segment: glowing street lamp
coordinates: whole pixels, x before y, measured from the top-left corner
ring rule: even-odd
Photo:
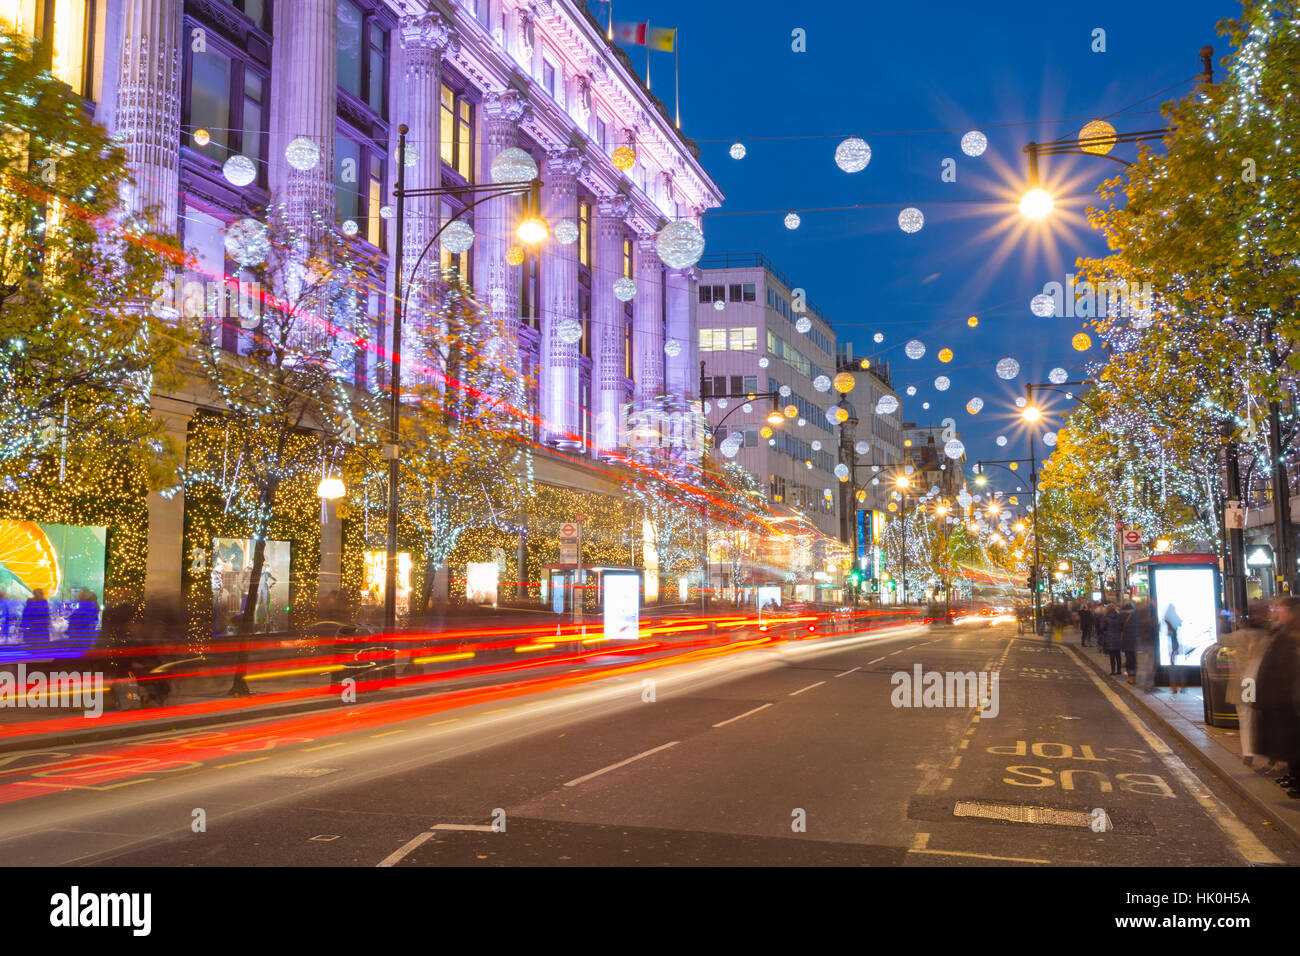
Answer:
[[[775,427],[781,425],[785,419],[780,410],[773,410],[766,418],[768,424]]]
[[[1020,212],[1027,218],[1033,220],[1041,220],[1048,216],[1054,206],[1054,200],[1050,193],[1040,187],[1036,187],[1027,191],[1019,201]]]
[[[1021,414],[1022,418],[1027,422],[1032,423],[1039,421],[1042,417],[1041,411],[1037,406],[1031,405],[1026,405]]]

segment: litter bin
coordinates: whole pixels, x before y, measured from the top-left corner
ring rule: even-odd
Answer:
[[[1205,649],[1201,658],[1201,682],[1205,722],[1208,726],[1236,728],[1239,724],[1235,705],[1226,701],[1232,650],[1216,642]]]

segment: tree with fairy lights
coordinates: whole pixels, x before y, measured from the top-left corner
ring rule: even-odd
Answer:
[[[653,548],[659,582],[671,575],[698,571],[701,567],[705,529],[710,506],[706,491],[700,484],[700,473],[672,451],[652,441],[634,441],[633,450],[628,462],[632,470],[629,495],[639,506],[648,531],[647,551]]]
[[[103,128],[88,121],[80,98],[41,66],[40,49],[22,36],[0,30],[0,110],[7,133],[0,138],[0,418],[0,491],[20,492],[39,480],[42,463],[59,462],[46,473],[63,474],[66,461],[129,461],[156,488],[171,482],[177,458],[149,410],[152,390],[173,380],[182,336],[149,309],[154,289],[182,257],[173,237],[158,231],[154,214],[132,215],[121,198],[132,180],[124,154]]]
[[[364,310],[364,280],[371,270],[354,255],[353,241],[317,214],[306,216],[275,203],[262,218],[238,220],[227,228],[227,249],[245,271],[240,275],[264,291],[250,302],[242,302],[238,315],[223,320],[205,316],[192,320],[198,369],[221,401],[230,428],[227,455],[191,456],[183,474],[186,491],[216,492],[226,503],[226,510],[243,516],[252,544],[248,585],[237,627],[242,640],[231,693],[248,693],[244,678],[249,637],[254,633],[265,569],[266,545],[278,493],[289,480],[307,474],[336,477],[347,445],[375,443],[382,418],[375,397],[355,386],[358,355],[366,346],[370,322]]]
[[[1222,488],[1219,457],[1225,441],[1238,444],[1247,496],[1273,484],[1289,494],[1287,470],[1293,456],[1295,377],[1300,359],[1294,345],[1300,332],[1300,265],[1294,239],[1300,232],[1300,184],[1293,175],[1292,143],[1300,126],[1300,107],[1294,95],[1295,64],[1300,61],[1300,5],[1294,0],[1246,0],[1241,18],[1219,24],[1235,48],[1222,82],[1204,85],[1163,110],[1170,129],[1161,152],[1143,148],[1136,164],[1102,187],[1110,208],[1090,211],[1091,222],[1105,233],[1113,255],[1079,264],[1096,289],[1107,283],[1129,291],[1129,301],[1093,320],[1113,354],[1098,374],[1097,403],[1070,416],[1071,453],[1085,455],[1089,466],[1079,476],[1096,484],[1073,491],[1116,501],[1119,518],[1153,533],[1166,532],[1187,543],[1219,540]],[[1276,421],[1278,440],[1270,451],[1270,417]]]
[[[534,491],[531,458],[518,440],[522,390],[503,347],[504,334],[494,327],[491,313],[475,301],[470,290],[456,274],[426,282],[421,297],[435,307],[411,315],[419,358],[405,375],[404,391],[412,400],[401,416],[401,478],[398,498],[403,527],[418,543],[423,558],[419,607],[428,608],[436,574],[445,564],[467,530],[485,527],[514,528]],[[371,452],[354,455],[350,467],[353,505],[371,509],[366,525],[381,529],[387,500],[387,463]]]
[[[710,525],[710,548],[721,555],[727,569],[733,603],[739,603],[741,591],[752,583],[756,541],[765,534],[764,507],[764,490],[760,480],[734,460],[723,464],[715,482],[715,496],[723,505],[716,510]]]

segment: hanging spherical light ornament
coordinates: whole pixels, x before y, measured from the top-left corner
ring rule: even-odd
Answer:
[[[632,147],[624,145],[615,149],[611,157],[611,161],[616,168],[623,171],[630,169],[635,165],[636,159],[636,153]]]
[[[884,342],[884,337],[883,333],[877,332],[873,335],[873,341],[878,344]]]
[[[1092,344],[1090,336],[1085,333],[1079,332],[1072,338],[1071,343],[1074,349],[1078,351],[1086,351]]]
[[[458,255],[468,250],[474,241],[474,232],[472,227],[462,220],[454,220],[446,225],[442,233],[440,240],[442,246],[447,252]]]
[[[820,451],[822,447],[822,443],[818,440],[813,440],[811,443],[811,448],[815,451]]]
[[[728,407],[728,399],[724,398],[720,398],[718,401],[718,408],[724,410]]]
[[[929,410],[930,408],[930,402],[926,401],[921,404],[923,405],[922,406],[923,410]]]
[[[920,340],[914,339],[907,342],[904,349],[905,354],[909,359],[917,360],[924,356],[926,350],[924,345]]]
[[[729,148],[729,155],[735,160],[740,160],[744,158],[747,151],[745,146],[741,142],[736,142]]]
[[[419,158],[419,151],[414,145],[408,142],[405,147],[404,158],[404,166],[410,168],[417,165]]]
[[[1058,436],[1056,432],[1046,432],[1043,436],[1043,443],[1049,447],[1053,447],[1057,444]]]
[[[938,357],[942,364],[951,362],[954,356],[952,349],[945,347],[938,352]]]
[[[664,351],[667,356],[674,358],[680,355],[683,347],[681,342],[674,339],[670,339],[664,343]]]
[[[224,162],[222,171],[225,179],[232,184],[238,187],[243,187],[249,185],[256,179],[257,171],[253,160],[241,154],[233,154]]]
[[[984,403],[982,399],[978,397],[974,397],[968,402],[966,406],[968,412],[973,415],[978,413],[982,408]]]
[[[753,405],[747,401],[742,407],[742,409],[746,414],[753,413]]]
[[[1011,357],[1004,357],[997,362],[996,367],[996,373],[998,377],[1007,380],[1015,379],[1020,373],[1020,365],[1018,361]]]
[[[840,463],[835,466],[834,471],[835,476],[842,482],[848,482],[850,470],[848,466],[844,463]]]
[[[951,383],[949,378],[946,376],[938,376],[934,381],[934,387],[939,391],[947,391]]]
[[[1105,155],[1113,148],[1116,142],[1116,132],[1114,127],[1109,123],[1103,120],[1092,120],[1081,129],[1078,139],[1082,141],[1092,140],[1092,142],[1081,142],[1079,147],[1082,151],[1098,155]]]
[[[491,162],[490,173],[493,182],[502,184],[530,182],[538,177],[538,167],[532,156],[520,147],[510,147],[501,151]]]
[[[772,428],[765,425],[760,430],[760,434],[765,438],[771,438],[773,434]]]
[[[713,304],[714,310],[720,312],[725,309],[725,303],[721,300],[716,300]]]
[[[847,409],[841,406],[835,406],[830,410],[833,414],[833,423],[837,424],[846,422],[849,417],[849,413]]]
[[[342,222],[341,228],[344,234],[351,237],[357,235],[359,228],[355,220],[347,219]]]
[[[860,456],[869,453],[870,449],[870,446],[868,442],[864,440],[860,440],[855,443],[854,449],[856,454]]]
[[[271,249],[268,226],[249,217],[233,221],[227,228],[224,238],[224,244],[227,254],[241,266],[250,267],[256,266],[264,262]]]
[[[811,320],[807,316],[802,316],[796,321],[795,325],[796,331],[802,334],[806,334],[811,330],[812,326]]]
[[[977,316],[971,315],[967,320],[967,325],[972,328],[976,328],[979,324],[979,320]]]
[[[853,374],[846,372],[841,372],[836,375],[832,381],[834,388],[842,394],[847,394],[852,391],[855,386],[855,380]]]
[[[909,385],[906,389],[906,393],[909,397],[914,396],[917,392],[917,387]]]
[[[385,220],[390,220],[394,218],[394,210],[391,206],[385,205],[380,207],[379,212],[380,217]]]
[[[1025,396],[1017,396],[1015,403],[1016,407],[1020,408],[1024,408],[1027,403]]]
[[[791,393],[791,388],[787,385],[781,385],[778,390],[778,394],[782,397],[788,397]]]
[[[292,168],[299,171],[308,171],[316,167],[320,161],[321,151],[315,141],[308,137],[300,136],[291,140],[285,147],[285,159]]]
[[[1050,317],[1054,315],[1056,311],[1056,306],[1054,297],[1045,293],[1041,293],[1034,296],[1030,302],[1030,309],[1033,315],[1040,317]]]
[[[635,281],[627,277],[622,277],[613,282],[613,291],[615,296],[619,301],[626,302],[631,301],[637,293],[637,287]]]
[[[581,323],[577,320],[572,318],[567,318],[562,320],[557,324],[556,331],[557,338],[564,344],[576,344],[581,340],[583,331]]]
[[[211,140],[209,130],[202,128],[194,130],[193,137],[195,144],[201,147],[208,145]]]
[[[850,173],[859,172],[867,166],[871,158],[871,149],[865,141],[856,137],[851,137],[844,140],[837,146],[834,156],[836,164],[841,170]]]
[[[512,266],[517,266],[523,263],[525,257],[525,253],[522,247],[515,245],[511,245],[507,250],[505,258],[508,264]]]
[[[805,427],[807,424],[807,420],[801,416],[797,421],[797,426],[801,428]]]
[[[956,460],[961,458],[965,453],[965,445],[958,439],[954,438],[946,442],[944,446],[944,452],[947,457]]]
[[[787,419],[793,419],[797,417],[798,413],[798,407],[793,404],[788,404],[783,408],[782,412]]]
[[[740,446],[729,438],[722,443],[720,448],[726,457],[733,458],[738,452]]]
[[[685,269],[695,265],[703,254],[705,246],[704,238],[694,223],[688,220],[677,220],[668,224],[660,230],[655,239],[656,249],[660,259],[671,268]]]
[[[973,130],[963,134],[961,141],[961,150],[968,156],[977,157],[983,154],[987,147],[987,138],[981,131]]]
[[[876,405],[875,410],[877,414],[884,415],[892,414],[899,409],[899,402],[896,396],[887,394],[881,396]]]
[[[906,233],[910,234],[918,232],[924,226],[924,215],[917,207],[907,207],[901,211],[898,217],[898,222],[900,229]]]
[[[1055,367],[1049,371],[1049,381],[1053,384],[1064,384],[1068,379],[1069,375],[1066,369],[1059,367]]]
[[[559,244],[566,245],[573,244],[579,237],[579,228],[572,220],[562,219],[552,225],[552,235]]]
[[[757,365],[761,368],[765,369],[769,367],[770,361],[765,355],[759,358]]]
[[[817,376],[813,381],[813,387],[819,392],[826,392],[830,390],[832,383],[830,378],[827,375],[823,374]]]
[[[784,218],[784,224],[787,229],[792,230],[797,229],[801,223],[801,219],[799,215],[792,211],[787,214]]]
[[[996,439],[996,444],[1000,447],[1005,447],[1007,443],[1008,439],[1005,435],[999,435]]]

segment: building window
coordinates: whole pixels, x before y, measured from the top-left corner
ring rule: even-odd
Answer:
[[[543,59],[543,86],[554,100],[556,89],[556,68],[548,61]]]
[[[591,336],[590,331],[591,321],[591,292],[586,289],[579,289],[578,300],[578,319],[581,325],[582,335],[580,342],[580,355],[591,357]]]
[[[363,141],[354,134],[341,128],[337,132],[335,139],[335,204],[337,221],[352,220],[359,226],[359,235],[378,248],[383,248],[385,236],[379,211],[384,195],[385,157],[371,141]]]
[[[606,151],[607,145],[607,125],[602,119],[597,118],[595,124],[596,139],[599,147],[602,152]]]
[[[747,283],[742,285],[742,301],[747,302],[756,302],[756,285],[753,283]]]
[[[461,176],[467,182],[473,182],[473,104],[461,93],[444,84],[441,91],[440,149],[442,161]]]
[[[633,379],[633,321],[631,317],[625,315],[625,340],[624,344],[625,350],[625,378],[629,379]]]
[[[720,328],[716,329],[699,329],[699,346],[699,352],[727,350],[727,330]]]
[[[591,267],[591,233],[590,229],[591,215],[591,207],[589,203],[583,201],[579,206],[578,224],[579,228],[579,260],[582,266]]]
[[[741,284],[731,284],[729,287],[729,301],[736,302],[741,301]]]
[[[337,8],[336,69],[338,86],[362,101],[380,118],[386,117],[386,88],[389,34],[384,25],[372,14],[365,11],[351,0],[338,0]]]
[[[43,35],[48,5],[53,4],[52,18],[51,71],[55,78],[66,84],[79,96],[93,98],[92,71],[87,68],[93,61],[93,40],[95,16],[94,0],[0,0],[0,22],[17,32],[32,38],[38,38]]]
[[[743,390],[746,394],[757,393],[757,376],[745,376],[743,380]]]
[[[746,428],[744,431],[744,441],[745,447],[757,447],[758,443],[759,433],[758,429],[754,428]]]
[[[539,259],[537,252],[524,245],[525,259],[521,266],[520,315],[524,323],[535,329],[539,329],[540,312]]]
[[[623,245],[623,276],[629,278],[634,278],[634,269],[633,244],[630,239],[625,239]]]
[[[476,19],[486,28],[490,23],[490,5],[489,0],[472,0],[472,4]]]
[[[187,45],[188,94],[181,122],[188,130],[203,129],[208,130],[209,142],[201,146],[187,136],[185,146],[221,165],[233,154],[242,154],[252,160],[257,168],[256,185],[264,187],[266,182],[267,116],[266,92],[268,85],[267,76],[229,50],[220,48],[211,35],[205,51],[195,52]]]
[[[744,327],[729,329],[729,340],[728,349],[738,351],[756,351],[757,345],[757,327]],[[715,330],[720,332],[723,330]]]

